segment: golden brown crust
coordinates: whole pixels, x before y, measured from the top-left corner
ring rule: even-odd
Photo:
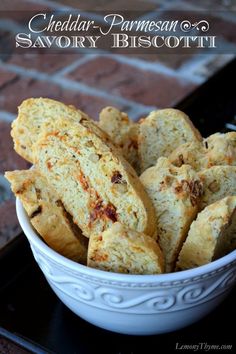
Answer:
[[[216,259],[235,249],[236,245],[236,196],[227,197],[216,202],[208,206],[198,214],[197,219],[192,224],[186,240],[179,255],[176,270],[182,270],[197,267],[208,263],[215,259]]]
[[[92,235],[89,240],[88,259],[88,266],[100,269],[119,273],[140,274],[157,274],[162,273],[164,268],[162,252],[154,239],[142,233],[140,233],[130,229],[126,226],[116,222],[108,229],[99,235]]]
[[[17,153],[29,162],[33,163],[32,148],[33,144],[37,141],[40,133],[42,124],[46,123],[45,127],[47,124],[50,130],[50,125],[53,120],[57,119],[57,116],[64,115],[68,119],[75,119],[79,120],[84,117],[88,118],[88,116],[84,113],[72,106],[70,106],[70,110],[67,110],[65,105],[61,102],[57,102],[56,107],[54,100],[46,98],[29,98],[31,99],[24,100],[18,108],[18,117],[13,121],[11,135],[13,139],[14,143],[14,148]]]
[[[201,198],[200,206],[200,210],[204,209],[207,206],[227,196],[236,195],[236,166],[215,166],[208,168],[198,172],[198,174],[203,184],[203,194]]]
[[[187,115],[176,109],[169,108],[151,112],[145,119],[140,122],[139,135],[138,150],[141,168],[141,172],[145,171],[148,167],[155,165],[159,157],[168,157],[172,151],[180,145],[187,142],[198,142],[202,140],[202,138],[198,130],[194,126]]]
[[[139,165],[138,152],[138,140],[139,124],[135,123],[131,121],[126,113],[121,112],[117,109],[113,107],[106,107],[100,112],[99,119],[99,127],[109,135],[112,141],[115,145],[121,149],[123,155],[127,161],[131,164],[138,174],[140,169]]]
[[[177,256],[187,235],[191,223],[198,211],[202,189],[202,185],[196,172],[189,165],[184,165],[179,168],[172,165],[167,158],[158,158],[157,165],[149,168],[140,176],[141,181],[150,197],[153,202],[156,212],[158,228],[159,243],[163,251],[165,262],[165,268],[166,272],[170,272],[174,269]]]
[[[236,166],[236,132],[231,132],[226,134],[216,133],[203,140],[203,142],[192,142],[181,145],[178,147],[170,154],[169,159],[174,165],[179,166],[183,164],[189,164],[197,171],[215,166],[224,165],[229,165]]]
[[[69,216],[65,211],[63,206],[57,194],[42,176],[38,170],[33,169],[31,170],[6,172],[5,176],[11,184],[12,190],[22,203],[30,219],[30,221],[36,230],[49,246],[59,253],[71,259],[81,263],[86,263],[87,253],[87,243],[86,238],[82,235],[80,230],[74,225],[73,226]]]
[[[91,120],[84,118],[79,121],[72,121],[60,116],[54,120],[55,124],[50,127],[42,128],[42,137],[35,146],[35,161],[43,174],[59,193],[63,203],[75,222],[79,225],[88,238],[93,231],[100,233],[116,221],[120,221],[130,227],[154,237],[156,236],[156,221],[154,208],[134,170],[124,158],[119,151],[111,142],[108,136]],[[112,178],[117,171],[122,175],[121,183],[112,183]],[[70,111],[70,106],[64,109]]]

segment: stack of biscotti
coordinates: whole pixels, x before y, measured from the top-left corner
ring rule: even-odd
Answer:
[[[5,175],[11,184],[12,189],[14,193],[21,201],[29,217],[30,221],[39,234],[43,237],[47,244],[59,253],[71,259],[81,263],[86,264],[87,250],[87,242],[86,238],[82,236],[80,229],[73,223],[70,216],[66,211],[59,197],[54,189],[48,184],[46,179],[41,174],[36,167],[35,169],[28,170],[8,172]]]
[[[26,99],[19,108],[19,115],[12,125],[12,135],[14,142],[15,150],[23,157],[34,164],[34,170],[9,172],[5,175],[11,183],[13,192],[19,197],[29,216],[34,227],[46,242],[57,251],[66,256],[80,262],[84,263],[84,255],[87,250],[84,238],[88,238],[92,240],[106,232],[116,221],[125,227],[119,231],[119,240],[130,231],[131,235],[146,241],[147,245],[154,243],[156,247],[143,247],[143,262],[147,259],[152,259],[153,265],[145,268],[140,262],[140,273],[147,272],[151,269],[158,273],[163,271],[163,257],[157,241],[156,215],[152,203],[134,170],[123,156],[120,149],[113,145],[108,135],[103,131],[85,114],[71,106],[67,106],[59,102],[48,99]],[[130,244],[130,256],[137,249]],[[89,248],[93,248],[93,241],[90,241]],[[81,230],[81,237],[78,237],[78,229]],[[132,265],[126,269],[132,272]],[[78,249],[73,253],[73,247]],[[135,272],[139,272],[137,267]]]
[[[204,139],[189,119],[184,113],[174,109],[164,109],[152,112],[145,118],[136,123],[131,122],[127,116],[110,107],[101,112],[99,125],[111,136],[138,173],[142,172],[140,179],[153,203],[156,213],[159,242],[162,249],[165,261],[165,272],[172,272],[176,267],[176,262],[179,257],[177,270],[186,269],[187,261],[183,267],[181,261],[182,257],[180,252],[183,246],[192,237],[190,227],[195,219],[201,216],[201,211],[213,203],[219,208],[223,197],[236,195],[236,133],[232,132],[224,134],[216,133]],[[130,146],[130,130],[135,133],[132,138],[136,143],[136,149],[131,158],[124,147]],[[204,241],[199,242],[200,247],[204,247]],[[215,258],[213,250],[212,259]],[[108,123],[110,116],[110,126]],[[228,252],[232,249],[228,247]]]
[[[135,169],[138,174],[144,172],[147,168],[155,165],[159,157],[168,157],[174,149],[185,143],[201,143],[202,139],[200,132],[196,129],[187,115],[176,109],[169,108],[151,112],[146,118],[142,118],[138,123],[133,123],[125,113],[119,111],[115,108],[111,107],[107,107],[101,111],[98,125],[111,136],[112,140],[121,148],[125,157]]]
[[[204,264],[219,257],[235,248],[234,236],[235,232],[236,158],[236,133],[216,134],[204,139],[185,114],[177,109],[163,109],[152,112],[146,117],[137,122],[130,120],[127,114],[113,107],[106,107],[101,111],[98,123],[94,121],[84,113],[74,107],[49,99],[38,98],[25,100],[19,108],[19,115],[12,125],[12,135],[16,152],[35,165],[32,170],[7,172],[6,177],[11,183],[13,192],[21,201],[33,226],[49,246],[66,257],[95,268],[116,272],[138,274],[155,274],[185,269]],[[209,240],[218,240],[208,247],[206,256],[198,258],[198,253]],[[221,211],[225,215],[220,223],[219,218]],[[201,227],[207,221],[208,227]],[[202,229],[201,238],[198,230]]]

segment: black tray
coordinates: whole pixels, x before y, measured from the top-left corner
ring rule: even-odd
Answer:
[[[180,349],[181,345],[202,345],[201,351],[206,351],[206,345],[232,345],[231,353],[235,349],[236,341],[234,323],[236,316],[236,286],[226,300],[209,315],[197,323],[179,331],[166,334],[146,337],[121,335],[100,329],[88,323],[76,316],[68,309],[62,303],[53,293],[33,258],[29,245],[24,235],[21,235],[0,251],[0,334],[34,353],[81,354],[99,353],[120,354],[179,352],[185,352]],[[188,113],[196,125],[205,136],[216,131],[226,131],[235,124],[234,117],[236,113],[236,100],[235,93],[231,88],[234,84],[236,69],[236,59],[210,80],[177,106]]]

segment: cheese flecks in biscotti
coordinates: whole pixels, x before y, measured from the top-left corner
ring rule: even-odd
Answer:
[[[170,272],[174,269],[177,256],[187,235],[191,223],[197,214],[202,192],[202,184],[196,172],[189,165],[184,165],[179,168],[172,165],[167,158],[159,158],[156,165],[147,169],[140,177],[141,181],[153,203],[156,213],[158,228],[159,243],[162,249],[165,260],[165,268],[166,272]]]
[[[13,121],[11,134],[14,144],[14,148],[18,154],[22,156],[25,159],[32,163],[34,162],[34,158],[32,154],[32,146],[37,142],[43,123],[44,125],[44,129],[50,130],[50,125],[53,124],[57,117],[63,117],[69,120],[71,119],[79,121],[84,118],[89,119],[87,115],[79,110],[72,106],[68,106],[60,102],[46,98],[31,98],[22,102],[18,109],[18,117]]]
[[[74,221],[82,230],[84,235],[88,237],[92,234],[99,234],[111,226],[114,222],[119,221],[132,229],[142,232],[154,237],[156,236],[156,221],[154,208],[133,168],[128,163],[110,141],[108,137],[94,122],[84,119],[79,122],[71,121],[58,117],[53,130],[42,133],[42,137],[34,147],[36,164],[48,181],[57,191],[66,209],[72,216]]]
[[[149,236],[130,229],[126,226],[116,222],[112,226],[102,233],[97,235],[91,235],[89,240],[88,259],[88,266],[99,269],[117,273],[140,274],[157,274],[162,273],[164,269],[163,264],[163,255],[156,241]]]
[[[231,196],[236,195],[236,166],[231,166],[227,165],[225,166],[215,166],[202,170],[198,174],[203,184],[203,194],[201,198],[200,205],[200,210],[204,209],[208,205],[213,203],[227,196]]]
[[[167,109],[163,109],[151,112],[146,118],[141,120],[139,129],[138,150],[141,168],[141,172],[145,171],[148,167],[155,165],[159,157],[168,157],[172,151],[180,145],[189,142],[198,142],[202,140],[202,138],[198,130],[194,126],[186,114],[176,109],[169,108]]]
[[[186,240],[179,255],[176,270],[183,270],[197,267],[208,263],[223,256],[236,248],[236,196],[231,197],[227,197],[207,206],[204,210],[199,213],[196,220],[192,223]]]
[[[7,172],[5,175],[11,184],[12,191],[20,200],[30,219],[31,223],[39,234],[50,247],[62,255],[80,263],[86,264],[87,258],[87,240],[82,234],[78,227],[72,223],[70,215],[66,212],[60,199],[55,190],[48,184],[46,180],[36,168],[31,170],[27,170]]]
[[[193,142],[184,144],[178,147],[170,154],[169,159],[174,165],[179,166],[183,164],[188,164],[192,166],[196,171],[200,171],[203,169],[209,168],[213,166],[229,165],[236,166],[236,132],[230,132],[225,134],[221,133],[216,133],[203,140],[203,143],[197,142]]]
[[[139,172],[138,146],[138,140],[139,124],[135,123],[130,119],[126,113],[120,111],[114,107],[106,107],[99,113],[99,127],[109,135],[113,143],[121,149],[122,153],[125,158],[133,167],[138,174]]]

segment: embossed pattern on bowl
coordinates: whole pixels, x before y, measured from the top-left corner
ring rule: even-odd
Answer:
[[[167,274],[155,275],[132,275],[111,273],[90,268],[76,263],[58,254],[47,246],[34,231],[21,204],[17,199],[17,214],[23,230],[30,244],[35,259],[53,290],[65,305],[82,318],[98,326],[115,332],[140,335],[155,334],[173,331],[197,321],[211,311],[226,297],[236,281],[236,251],[232,252],[224,257],[207,265],[185,271]]]

